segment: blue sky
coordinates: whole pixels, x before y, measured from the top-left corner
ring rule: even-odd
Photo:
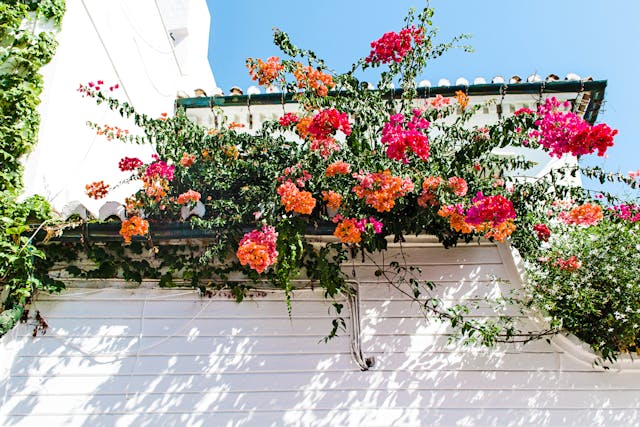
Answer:
[[[640,80],[640,1],[630,0],[565,0],[511,1],[431,0],[431,6],[435,9],[434,24],[441,29],[439,41],[444,42],[457,34],[468,33],[475,52],[450,51],[428,66],[423,77],[435,83],[442,77],[452,81],[461,76],[471,80],[479,75],[489,80],[495,75],[510,76],[516,74],[525,77],[533,73],[543,76],[553,72],[562,78],[570,72],[600,80],[608,80],[605,105],[597,120],[620,130],[606,160],[592,155],[585,163],[624,173],[640,168],[640,104],[637,100],[636,86]],[[312,50],[325,59],[329,67],[339,72],[345,71],[357,57],[368,55],[370,42],[380,37],[384,32],[398,30],[409,7],[421,9],[427,1],[397,0],[338,1],[332,0],[310,3],[289,0],[253,1],[208,0],[212,21],[209,56],[216,81],[226,92],[235,84],[245,89],[253,84],[243,63],[247,57],[266,58],[280,53],[272,43],[272,28],[276,27],[288,33],[298,46]]]

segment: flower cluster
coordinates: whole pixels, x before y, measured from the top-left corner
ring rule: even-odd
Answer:
[[[239,244],[236,255],[242,265],[247,265],[258,273],[261,273],[277,261],[278,253],[276,249],[276,245],[278,234],[273,226],[263,226],[261,230],[254,230],[244,235]]]
[[[576,270],[580,268],[582,264],[578,258],[574,254],[567,259],[559,258],[554,261],[553,265],[559,268],[559,269],[571,272]]]
[[[103,135],[110,141],[114,139],[120,139],[124,138],[129,135],[129,130],[123,129],[117,126],[111,126],[106,124],[102,127],[95,125],[97,135]]]
[[[249,70],[252,80],[257,81],[259,85],[266,86],[271,85],[277,78],[279,74],[284,68],[280,61],[279,57],[271,56],[273,57],[268,58],[266,62],[261,59],[248,58],[246,61],[246,65]]]
[[[283,115],[283,116],[279,118],[279,124],[283,127],[287,128],[291,126],[296,124],[298,122],[299,118],[296,114],[290,112]]]
[[[286,212],[290,212],[292,211],[297,213],[306,215],[311,214],[315,206],[316,202],[311,193],[307,191],[301,191],[292,181],[287,181],[278,187],[277,192],[281,198],[281,202],[284,207]]]
[[[421,131],[425,129],[430,125],[428,121],[421,117],[422,112],[418,109],[414,109],[411,119],[405,125],[405,116],[402,114],[395,114],[391,116],[389,121],[383,126],[381,142],[387,146],[386,154],[389,158],[407,163],[408,160],[406,155],[407,151],[411,151],[422,160],[427,160],[430,153],[430,148],[427,135]]]
[[[395,205],[395,200],[414,190],[414,185],[410,178],[404,178],[393,176],[388,169],[383,172],[364,174],[354,174],[354,177],[358,179],[359,184],[353,187],[353,191],[359,199],[364,199],[365,203],[380,212],[390,211]]]
[[[538,223],[533,226],[533,230],[536,234],[537,238],[541,241],[546,242],[548,241],[551,235],[551,232],[547,225],[542,223]]]
[[[163,178],[169,181],[173,180],[175,170],[175,166],[169,165],[164,161],[158,159],[157,155],[154,155],[155,162],[150,164],[145,171],[145,176],[149,178]]]
[[[436,191],[443,181],[443,179],[439,177],[432,176],[425,178],[422,184],[422,192],[417,201],[418,205],[422,207],[426,208],[430,206],[438,206],[439,202]]]
[[[524,108],[517,109],[514,113],[515,116],[527,115],[531,115],[534,114],[534,111],[526,107],[522,107]]]
[[[307,131],[312,139],[326,139],[334,135],[339,130],[348,136],[351,132],[351,125],[350,125],[347,113],[342,113],[335,109],[332,108],[319,111],[313,118],[307,129]]]
[[[124,239],[125,243],[130,243],[133,236],[143,236],[147,234],[149,229],[149,225],[147,221],[143,219],[138,216],[134,216],[122,222],[121,227],[119,233]]]
[[[234,160],[238,159],[239,155],[239,150],[237,146],[235,145],[223,145],[222,150],[223,154],[227,157]]]
[[[580,206],[577,206],[567,212],[561,212],[559,215],[560,220],[567,225],[578,225],[589,226],[596,225],[603,217],[602,209],[599,205],[588,203],[586,203]]]
[[[193,190],[188,190],[188,191],[179,195],[177,199],[177,203],[181,205],[183,205],[187,204],[191,202],[195,203],[199,201],[202,195],[198,192]]]
[[[530,132],[531,136],[539,139],[540,144],[550,151],[551,156],[561,157],[564,153],[570,153],[574,155],[580,155],[589,154],[598,151],[598,156],[604,156],[607,148],[613,145],[613,139],[617,132],[605,124],[591,126],[583,119],[573,112],[559,110],[560,105],[568,106],[567,102],[561,103],[554,97],[545,99],[545,103],[538,107],[538,114],[539,118],[534,124],[538,127]]]
[[[336,175],[346,175],[351,172],[351,168],[350,164],[343,161],[337,161],[328,165],[325,174],[328,177],[332,177]]]
[[[159,177],[151,176],[142,176],[143,187],[146,195],[151,198],[158,202],[167,195],[167,191],[169,190],[169,183],[167,179]]]
[[[326,203],[328,208],[333,209],[339,209],[342,203],[343,199],[342,195],[332,190],[328,191],[322,191],[323,201],[327,202]]]
[[[179,162],[181,166],[186,168],[191,166],[195,163],[196,159],[196,156],[188,153],[184,153]]]
[[[314,91],[317,95],[322,97],[327,96],[329,89],[335,88],[335,84],[331,75],[323,73],[320,71],[310,66],[303,66],[302,64],[298,64],[297,68],[293,72],[295,78],[297,82],[297,86],[301,89],[306,89]]]
[[[615,205],[608,209],[615,215],[615,216],[619,218],[633,223],[634,222],[640,221],[640,207],[636,204],[618,204],[620,205]]]
[[[333,234],[335,237],[339,238],[342,243],[349,244],[356,244],[361,242],[363,233],[370,231],[376,234],[382,233],[383,223],[373,217],[357,219],[355,218],[344,218],[337,216],[335,222],[340,221],[336,227]]]
[[[300,117],[299,119],[295,126],[297,134],[299,135],[301,139],[305,140],[309,135],[308,130],[308,128],[314,118],[310,117],[311,116]]]
[[[300,188],[304,188],[306,183],[312,178],[311,174],[307,170],[303,169],[301,164],[296,164],[296,165],[285,168],[282,175],[276,179],[280,183],[291,181],[295,181],[295,184]]]
[[[85,186],[85,191],[88,197],[92,198],[97,200],[103,198],[108,194],[109,190],[109,184],[104,183],[104,181],[100,180],[102,181],[97,181],[92,183]]]
[[[371,43],[371,50],[369,54],[365,59],[365,63],[383,63],[400,62],[404,57],[412,48],[412,42],[416,45],[421,45],[424,41],[424,29],[412,26],[402,29],[399,33],[393,32],[387,32],[379,39]]]
[[[137,158],[125,157],[119,161],[118,166],[119,168],[122,172],[133,171],[143,165],[143,162],[139,159]]]
[[[507,220],[516,218],[516,213],[511,201],[501,195],[497,195],[485,196],[482,192],[478,192],[476,196],[472,200],[472,205],[467,211],[465,220],[472,225],[477,226],[487,223],[494,227],[496,227]]]
[[[327,158],[333,151],[339,151],[340,147],[334,137],[335,133],[339,130],[348,136],[351,132],[351,127],[346,113],[341,113],[335,109],[327,109],[319,112],[309,121],[299,121],[297,126],[298,132],[303,138],[309,137],[310,143],[310,151],[319,151],[322,157]]]
[[[441,94],[437,94],[435,98],[432,99],[427,101],[427,104],[436,109],[439,109],[450,104],[450,100],[451,99],[443,97]]]
[[[100,92],[101,88],[104,84],[104,80],[98,80],[95,82],[88,82],[87,85],[80,84],[77,91],[81,93],[85,96],[91,95],[92,91]],[[109,91],[111,92],[119,88],[119,84],[117,83],[109,87]]]
[[[466,181],[462,178],[458,177],[450,177],[448,180],[449,187],[453,193],[457,196],[462,197],[466,195],[468,190],[468,186]]]
[[[229,123],[228,128],[230,130],[241,129],[245,127],[245,124],[233,121]]]
[[[132,196],[125,198],[125,208],[128,215],[132,215],[133,213],[137,213],[144,205],[143,201],[140,200],[135,197],[135,195],[132,195]]]
[[[343,243],[348,244],[355,244],[360,243],[362,238],[360,229],[356,225],[356,220],[351,218],[347,218],[342,220],[336,227],[333,234],[336,237]]]
[[[465,220],[466,216],[464,210],[463,204],[455,204],[453,205],[446,205],[441,207],[438,211],[438,215],[449,220],[449,224],[452,229],[456,231],[464,234],[468,234],[472,233],[476,228]]]
[[[460,90],[459,90],[455,92],[456,99],[462,110],[466,109],[468,105],[469,101],[469,96],[464,92]]]
[[[480,192],[472,200],[472,205],[464,213],[464,208],[462,204],[449,205],[441,207],[438,212],[438,215],[449,219],[450,227],[456,231],[467,234],[475,231],[479,233],[484,233],[485,238],[492,238],[498,241],[502,241],[516,230],[513,221],[516,216],[515,210],[511,202],[503,196],[499,195],[485,196]]]

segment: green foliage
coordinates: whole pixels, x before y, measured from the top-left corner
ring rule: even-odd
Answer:
[[[53,20],[56,25],[60,24],[66,5],[63,0],[44,0],[39,2],[25,1],[10,1],[0,3],[0,288],[8,290],[8,300],[3,304],[9,310],[0,315],[0,335],[12,326],[20,307],[35,289],[58,290],[62,284],[49,278],[44,252],[33,244],[31,233],[38,223],[42,223],[50,218],[49,206],[45,200],[36,195],[20,203],[17,198],[22,190],[22,166],[19,160],[36,145],[39,126],[39,115],[36,109],[39,103],[43,84],[39,69],[51,60],[57,46],[53,35],[49,32],[32,33],[29,19],[41,17]],[[34,12],[35,17],[30,17],[29,12]]]
[[[630,222],[609,217],[594,226],[571,227],[555,224],[551,241],[540,252],[538,258],[529,260],[527,267],[532,303],[544,309],[558,325],[570,331],[589,344],[605,358],[612,360],[619,351],[637,351],[640,326],[640,222]],[[581,264],[580,268],[574,270],[562,268],[557,261],[570,258],[575,255]]]

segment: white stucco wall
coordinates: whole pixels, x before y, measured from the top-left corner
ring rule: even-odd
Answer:
[[[38,309],[49,323],[47,334],[32,338],[33,323],[22,324],[0,340],[3,364],[0,368],[0,425],[19,426],[367,426],[583,426],[639,425],[640,421],[640,386],[636,363],[629,362],[624,370],[593,367],[591,358],[577,357],[573,347],[556,341],[498,345],[495,349],[471,348],[449,343],[449,327],[422,317],[418,305],[374,275],[376,268],[369,260],[363,264],[355,261],[360,290],[361,335],[363,356],[376,358],[370,370],[362,372],[352,357],[347,333],[326,343],[320,341],[329,330],[332,317],[321,290],[296,290],[291,320],[288,316],[282,291],[255,291],[247,301],[237,305],[224,290],[211,298],[200,298],[194,290],[146,288],[133,289],[113,288],[125,284],[112,281],[67,281],[72,287],[61,295],[39,295],[31,308],[33,316]],[[499,315],[484,304],[481,298],[519,287],[517,272],[506,247],[492,244],[464,245],[448,251],[428,241],[404,244],[409,262],[422,268],[422,278],[439,283],[438,294],[445,304],[478,302],[479,306],[471,315],[491,318]],[[523,326],[536,327],[513,307],[506,312],[520,316]],[[399,254],[393,249],[384,254],[386,264]],[[491,276],[511,280],[510,284],[492,282]]]
[[[26,161],[25,180],[26,194],[40,194],[48,198],[56,209],[61,209],[69,200],[79,200],[95,213],[104,202],[91,201],[84,193],[85,184],[99,180],[115,185],[123,178],[117,168],[118,161],[125,156],[137,156],[148,160],[152,151],[151,147],[127,145],[98,136],[85,123],[89,121],[132,129],[132,123],[108,111],[105,106],[96,106],[93,100],[82,97],[76,90],[81,83],[104,81],[103,89],[118,83],[121,88],[113,93],[120,99],[130,103],[140,112],[156,117],[164,112],[171,113],[178,90],[184,90],[184,78],[201,79],[204,86],[216,84],[207,60],[207,46],[202,44],[208,40],[209,16],[205,0],[187,0],[173,3],[174,9],[186,8],[190,18],[185,26],[194,36],[182,41],[181,49],[188,51],[188,59],[179,61],[159,6],[156,0],[117,0],[106,3],[98,0],[69,0],[61,30],[57,37],[59,44],[56,54],[51,63],[42,70],[45,84],[40,107],[41,125],[38,144]],[[113,192],[108,198],[121,201],[135,190],[130,187],[121,187]]]

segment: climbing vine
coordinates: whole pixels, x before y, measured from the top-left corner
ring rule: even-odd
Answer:
[[[57,289],[61,284],[49,278],[43,265],[44,253],[34,245],[32,240],[33,224],[40,224],[50,218],[50,210],[47,201],[37,195],[24,201],[18,201],[22,186],[23,169],[20,159],[36,145],[40,120],[37,110],[43,85],[40,69],[51,60],[57,45],[52,31],[34,32],[36,20],[51,20],[56,27],[60,25],[66,4],[61,0],[44,0],[39,1],[5,1],[0,4],[0,287],[3,291],[5,309],[0,315],[0,335],[10,328],[20,316],[23,305],[35,289]]]

